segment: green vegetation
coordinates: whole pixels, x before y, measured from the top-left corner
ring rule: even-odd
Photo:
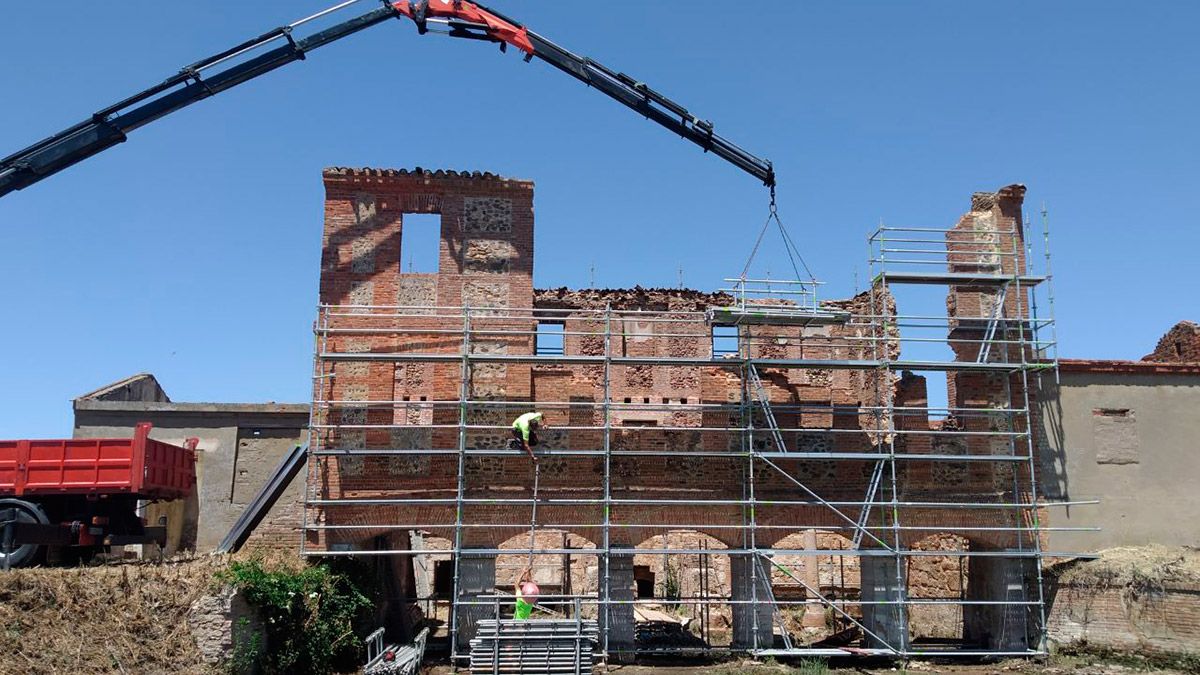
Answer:
[[[257,611],[261,624],[261,631],[243,630],[229,665],[234,672],[321,674],[356,666],[360,661],[362,646],[360,637],[366,634],[367,622],[373,604],[367,593],[354,582],[351,575],[323,564],[295,569],[268,569],[258,559],[244,562],[233,561],[228,568],[217,573],[218,580],[233,585]]]
[[[797,672],[803,675],[827,675],[829,671],[828,661],[820,658],[806,658],[799,661],[797,665]]]
[[[663,575],[663,596],[666,601],[664,604],[669,611],[678,608],[678,601],[681,596],[681,586],[678,565],[672,565],[669,560],[664,560]]]

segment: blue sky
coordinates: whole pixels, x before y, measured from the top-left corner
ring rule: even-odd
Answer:
[[[322,214],[321,168],[330,165],[476,169],[536,180],[536,285],[586,286],[593,264],[598,286],[676,285],[680,267],[686,285],[709,289],[740,270],[766,213],[766,192],[757,182],[539,62],[528,64],[489,45],[417,33],[397,20],[322,49],[299,62],[144,127],[125,143],[28,189],[0,199],[0,282],[4,311],[0,437],[68,435],[71,397],[134,372],[153,371],[175,400],[307,401]],[[877,223],[948,227],[969,205],[969,193],[1019,182],[1028,185],[1027,207],[1049,206],[1062,356],[1137,359],[1178,319],[1200,319],[1195,259],[1200,243],[1195,203],[1200,180],[1200,74],[1200,4],[1183,2],[822,2],[744,3],[773,13],[740,15],[737,2],[492,2],[553,41],[638,77],[715,123],[718,131],[778,166],[780,212],[830,296],[846,296],[865,277],[866,235]],[[183,65],[322,8],[333,0],[171,3],[133,0],[109,3],[0,3],[0,156],[19,149],[171,74]],[[785,264],[775,248],[761,262],[779,277]]]

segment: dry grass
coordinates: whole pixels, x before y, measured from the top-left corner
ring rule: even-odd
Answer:
[[[1109,549],[1099,552],[1099,558],[1065,566],[1058,576],[1060,583],[1078,586],[1088,586],[1112,588],[1159,589],[1175,584],[1200,585],[1200,551],[1188,548],[1152,545],[1140,547],[1123,547]]]
[[[89,675],[95,673],[207,673],[213,670],[200,664],[199,655],[187,621],[188,609],[197,598],[214,589],[213,574],[226,565],[226,560],[215,556],[155,563],[127,563],[96,567],[57,569],[22,569],[0,574],[0,673]]]

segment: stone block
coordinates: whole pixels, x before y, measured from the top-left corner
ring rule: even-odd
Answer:
[[[462,305],[472,308],[472,314],[476,316],[490,316],[498,313],[494,312],[481,311],[481,308],[504,308],[509,306],[509,284],[505,282],[493,282],[469,281],[462,285]]]
[[[401,275],[397,282],[397,290],[396,305],[403,307],[413,307],[422,309],[406,310],[406,314],[430,314],[434,312],[430,308],[437,304],[437,285],[436,278],[429,276],[417,276]]]
[[[512,200],[494,197],[465,197],[463,201],[463,230],[467,233],[507,233],[512,231]]]
[[[466,242],[463,255],[463,265],[465,273],[490,274],[506,274],[511,271],[518,257],[518,252],[513,244],[505,240],[489,239],[471,239]]]

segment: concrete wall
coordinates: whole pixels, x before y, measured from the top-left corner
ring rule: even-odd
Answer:
[[[77,438],[130,436],[137,422],[152,422],[151,438],[180,445],[189,437],[199,438],[197,457],[197,490],[188,500],[149,506],[146,517],[153,524],[161,514],[168,517],[168,553],[191,549],[202,552],[215,548],[288,450],[307,441],[308,406],[292,404],[232,404],[176,403],[79,399],[74,402],[75,418],[73,435]],[[274,546],[299,549],[304,477],[294,480],[246,545]]]
[[[1101,526],[1102,532],[1052,532],[1050,538],[1052,550],[1080,552],[1114,547],[1158,543],[1200,547],[1200,496],[1194,486],[1200,469],[1200,367],[1195,364],[1150,364],[1100,361],[1096,362],[1064,362],[1057,389],[1050,376],[1045,375],[1040,400],[1051,402],[1043,408],[1043,490],[1045,497],[1056,500],[1102,499],[1101,505],[1057,508],[1049,515],[1052,526]]]

